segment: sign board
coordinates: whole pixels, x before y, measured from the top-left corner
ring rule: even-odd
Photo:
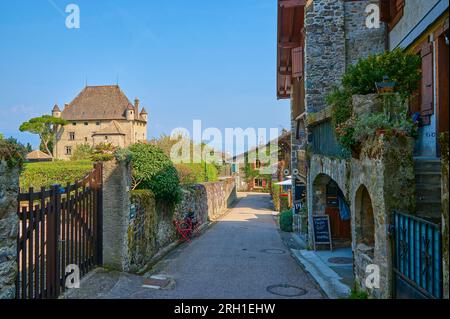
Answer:
[[[330,245],[330,249],[332,252],[332,241],[330,224],[330,220],[328,215],[324,215],[322,216],[314,216],[312,217],[313,221],[313,232],[314,250],[316,250],[316,245]]]

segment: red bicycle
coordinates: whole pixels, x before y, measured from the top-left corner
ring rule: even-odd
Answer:
[[[190,242],[199,225],[195,217],[195,213],[193,212],[189,212],[184,214],[184,218],[180,220],[174,220],[173,222],[175,226],[177,231],[180,235],[180,240],[183,241]]]

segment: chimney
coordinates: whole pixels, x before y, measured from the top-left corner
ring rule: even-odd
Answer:
[[[140,100],[137,98],[136,97],[134,101],[135,113],[138,114],[139,114],[139,108]]]

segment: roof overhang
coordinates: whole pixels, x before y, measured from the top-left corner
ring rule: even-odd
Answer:
[[[304,13],[304,9],[308,0],[278,0],[278,20],[277,43],[277,99],[285,99],[290,98],[292,79],[292,49],[296,48],[301,46],[303,41]]]

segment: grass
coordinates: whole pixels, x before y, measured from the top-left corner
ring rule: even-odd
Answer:
[[[43,187],[47,188],[55,184],[65,185],[68,183],[73,183],[87,175],[93,168],[93,162],[86,160],[81,161],[61,161],[37,163],[26,163],[20,177],[20,187],[26,189],[33,186],[36,189]]]

